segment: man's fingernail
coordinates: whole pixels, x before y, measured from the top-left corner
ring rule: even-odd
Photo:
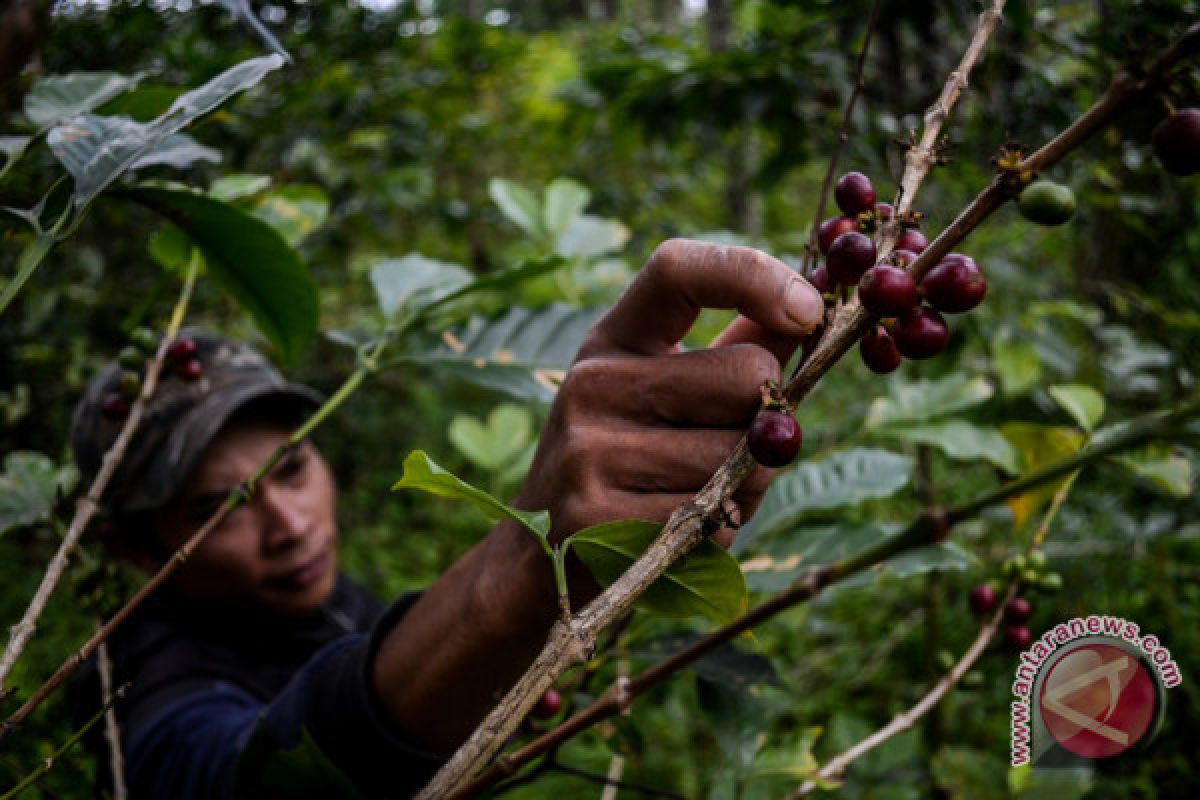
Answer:
[[[818,291],[797,275],[790,278],[785,292],[784,309],[791,321],[801,328],[804,333],[811,331],[823,317],[824,303]]]

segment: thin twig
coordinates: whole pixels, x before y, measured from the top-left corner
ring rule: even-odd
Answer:
[[[954,665],[922,699],[908,710],[897,715],[885,726],[832,759],[824,766],[817,770],[812,780],[807,781],[796,791],[786,796],[786,800],[793,800],[809,793],[822,783],[838,779],[849,764],[899,734],[912,728],[915,723],[933,709],[973,666],[995,635],[1005,612],[1005,607],[1018,591],[1020,581],[1013,581],[1008,587],[1001,602],[990,619],[981,629],[975,640]],[[1068,496],[1078,470],[1058,489],[1031,542],[1027,552],[1036,551],[1045,540],[1052,522]]]
[[[1200,399],[1171,410],[1146,414],[1132,420],[1099,442],[1093,442],[1073,455],[1041,467],[1020,478],[986,492],[979,498],[930,515],[927,511],[900,533],[841,561],[805,570],[789,587],[724,626],[708,634],[619,685],[615,683],[592,704],[519,749],[502,756],[467,785],[449,796],[453,798],[471,797],[536,758],[556,748],[593,725],[628,709],[633,700],[714,650],[778,614],[808,600],[827,587],[908,550],[929,544],[945,536],[950,528],[1012,498],[1069,475],[1077,474],[1082,468],[1114,454],[1139,447],[1154,440],[1174,436],[1183,422],[1200,416]]]
[[[129,688],[129,684],[125,684],[116,690],[110,700],[98,711],[77,731],[72,734],[52,755],[46,758],[30,773],[15,786],[3,795],[0,800],[11,800],[17,796],[53,768],[60,758],[72,747],[100,720],[108,709],[117,701],[121,699]]]
[[[858,55],[855,80],[844,110],[841,124],[822,183],[815,214],[801,268],[801,274],[808,278],[811,274],[814,255],[817,251],[818,229],[823,219],[833,177],[836,172],[842,148],[848,139],[853,110],[861,92],[865,87],[864,74],[867,54],[876,24],[881,1],[873,0],[866,26],[863,42]]]
[[[113,789],[113,800],[124,800],[128,797],[124,771],[123,755],[118,725],[112,696],[113,684],[112,675],[113,667],[106,643],[101,643],[97,650],[97,661],[102,693],[102,702],[106,708],[104,716],[104,734],[108,745]]]
[[[155,391],[168,351],[182,323],[194,286],[199,264],[193,257],[167,330],[152,361],[148,364],[141,389],[120,432],[103,457],[102,464],[87,493],[78,501],[75,514],[64,537],[44,574],[41,582],[20,622],[12,626],[10,640],[0,661],[0,686],[4,682],[35,631],[39,618],[68,565],[70,557],[89,523],[99,508],[102,496],[120,463],[140,423],[146,406]]]
[[[0,762],[6,765],[16,773],[19,778],[26,774],[24,769],[18,764],[6,755],[0,753]],[[59,800],[59,795],[50,789],[38,779],[35,782],[39,789],[48,796],[52,800]]]

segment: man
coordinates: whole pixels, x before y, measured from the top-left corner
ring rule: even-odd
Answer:
[[[294,789],[279,789],[271,758],[308,738],[367,797],[406,797],[424,783],[531,663],[557,613],[551,568],[535,540],[517,525],[502,522],[421,595],[402,597],[385,610],[336,570],[335,489],[328,468],[311,442],[291,449],[251,498],[204,541],[173,581],[111,641],[117,683],[133,681],[131,695],[117,706],[132,797],[199,798],[297,796]],[[660,247],[617,303],[588,334],[554,403],[516,507],[550,510],[555,541],[599,522],[637,517],[662,521],[701,487],[729,454],[759,407],[763,382],[780,379],[780,365],[821,318],[824,304],[815,290],[786,265],[756,250],[672,239]],[[114,548],[147,570],[159,567],[283,442],[316,396],[306,388],[287,383],[250,348],[197,333],[200,378],[166,377],[106,500],[115,521],[110,537]],[[118,379],[112,366],[94,381],[77,411],[72,441],[85,478],[93,475],[120,422],[102,419],[101,404]],[[678,345],[704,307],[738,309],[741,313],[707,349],[685,352]],[[771,472],[759,467],[734,498],[748,518],[768,484]],[[577,563],[569,575],[574,604],[584,603],[600,589]],[[732,530],[716,534],[727,545]]]

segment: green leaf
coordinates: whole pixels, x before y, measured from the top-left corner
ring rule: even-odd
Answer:
[[[328,214],[330,199],[320,187],[305,185],[288,185],[271,190],[253,206],[252,213],[278,230],[290,246],[297,247],[305,237],[324,224]]]
[[[92,111],[136,85],[143,76],[141,73],[131,76],[110,72],[76,72],[72,74],[49,76],[36,82],[25,99],[24,110],[27,117],[40,131],[78,115]]]
[[[1113,456],[1113,460],[1167,494],[1177,497],[1188,497],[1193,493],[1194,485],[1191,462],[1182,454],[1162,445],[1153,445],[1146,448],[1120,455]]]
[[[483,512],[489,519],[496,520],[507,518],[517,521],[537,536],[544,546],[548,546],[548,537],[550,530],[550,517],[547,511],[530,512],[512,508],[483,491],[463,481],[434,462],[424,451],[414,450],[404,460],[403,476],[393,485],[392,489],[415,489],[448,498],[467,501]]]
[[[30,136],[19,136],[9,135],[7,136],[0,136],[0,151],[5,157],[5,165],[20,157],[32,139]]]
[[[490,412],[485,423],[477,418],[464,414],[455,415],[449,426],[448,435],[451,443],[473,463],[487,470],[494,471],[516,460],[529,443],[532,435],[532,419],[530,413],[522,407],[510,404],[502,404]]]
[[[936,447],[952,459],[963,461],[985,460],[1014,475],[1018,470],[1017,453],[996,428],[975,425],[963,420],[953,419],[945,421],[905,427],[891,425],[877,430],[877,434],[918,444],[927,444]]]
[[[536,197],[531,191],[522,186],[503,179],[496,178],[489,182],[489,195],[507,218],[534,239],[541,239],[545,234],[541,225],[541,211]]]
[[[900,423],[919,422],[961,411],[982,404],[994,395],[994,386],[982,376],[972,378],[959,373],[952,373],[944,378],[933,381],[920,381],[909,383],[894,383],[890,397],[878,397],[872,404],[866,418],[866,426],[873,429]]]
[[[48,520],[56,498],[70,492],[78,478],[77,470],[70,466],[58,466],[44,455],[33,452],[12,452],[5,456],[4,471],[0,476],[0,535],[14,528],[23,527]]]
[[[193,245],[191,239],[175,225],[169,223],[150,237],[147,247],[148,251],[151,256],[159,265],[172,272],[179,272],[189,264]]]
[[[299,257],[273,228],[241,209],[200,194],[187,191],[140,187],[128,190],[127,195],[156,211],[181,228],[204,251],[210,276],[249,312],[260,330],[279,348],[285,359],[291,360],[300,353],[316,332],[318,317],[317,287]]]
[[[265,175],[237,173],[220,177],[213,181],[209,189],[209,195],[224,202],[231,202],[258,194],[266,190],[270,185],[270,177]]]
[[[52,129],[46,138],[51,151],[75,179],[74,203],[78,207],[84,207],[121,175],[166,145],[171,136],[198,118],[210,112],[234,95],[257,84],[268,73],[284,63],[278,55],[270,55],[241,62],[203,85],[179,96],[165,113],[148,123],[138,123],[131,119],[102,117],[91,114],[77,114],[64,124]]]
[[[947,541],[903,552],[885,561],[877,568],[872,571],[878,576],[889,575],[902,578],[925,574],[934,570],[969,570],[978,566],[979,562],[975,556],[955,542]]]
[[[747,603],[746,583],[736,560],[717,544],[706,539],[667,569],[636,601],[636,605],[659,616],[678,618],[702,615],[718,623],[727,622],[743,612]],[[662,530],[660,523],[638,520],[627,520],[589,527],[571,536],[569,542],[575,553],[599,582],[606,587],[618,579],[646,550]]]
[[[630,231],[619,221],[586,215],[582,215],[572,220],[568,227],[558,236],[555,245],[555,252],[566,258],[580,257],[585,258],[595,257],[619,250],[623,247],[630,237]]]
[[[1104,396],[1089,386],[1077,384],[1050,386],[1047,391],[1057,403],[1062,408],[1086,431],[1091,432],[1104,415],[1105,403]]]
[[[1007,340],[996,342],[992,348],[993,366],[1000,380],[1004,393],[1011,396],[1023,394],[1039,383],[1041,376],[1041,360],[1034,342],[1022,339],[1017,341]]]
[[[494,319],[474,317],[463,327],[445,332],[439,337],[415,337],[407,342],[409,351],[391,360],[390,364],[429,366],[445,373],[525,401],[551,402],[566,371],[572,362],[586,334],[604,311],[597,309],[578,309],[558,303],[536,310],[514,307]]]
[[[1018,453],[1019,474],[1026,474],[1039,466],[1060,460],[1074,453],[1083,445],[1085,438],[1079,431],[1068,427],[1045,426],[1026,422],[1013,422],[1001,426],[1001,433]],[[1050,501],[1064,482],[1071,479],[1069,475],[1011,499],[1005,503],[1013,514],[1015,527],[1019,529],[1041,508]]]
[[[741,566],[751,591],[777,592],[789,586],[806,569],[851,557],[899,531],[899,526],[841,520],[835,524],[798,528],[784,537],[778,537],[765,544],[762,552],[741,562]]]
[[[543,221],[544,229],[553,237],[558,237],[583,211],[590,199],[590,191],[579,183],[566,178],[557,178],[548,185],[544,192]]]
[[[819,461],[805,461],[773,480],[753,518],[739,531],[734,550],[742,550],[750,538],[776,533],[795,524],[805,513],[856,505],[867,499],[889,497],[908,483],[914,465],[911,457],[879,449],[856,448],[834,453]]]
[[[125,116],[140,122],[147,122],[163,114],[178,97],[186,91],[186,87],[153,85],[143,84],[118,96],[98,107],[95,112],[103,116]]]
[[[466,268],[459,265],[428,258],[417,253],[411,253],[399,259],[383,259],[372,268],[370,278],[382,311],[389,319],[399,312],[414,313],[422,308],[449,296],[472,282],[472,275]]]

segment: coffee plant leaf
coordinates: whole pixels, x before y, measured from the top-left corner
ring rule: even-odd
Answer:
[[[995,388],[988,379],[978,376],[974,377],[959,373],[953,373],[939,379],[908,382],[894,381],[888,396],[877,398],[872,404],[867,414],[865,425],[870,429],[924,421],[960,412],[977,406],[989,400],[994,394]]]
[[[24,102],[24,115],[40,130],[44,130],[78,115],[93,111],[137,85],[145,74],[141,73],[130,76],[112,72],[76,72],[63,75],[48,76],[36,82],[31,88]]]
[[[740,530],[734,546],[735,552],[741,552],[753,538],[772,535],[792,526],[806,514],[857,505],[867,499],[889,497],[909,483],[914,464],[911,457],[882,449],[854,448],[833,453],[819,460],[804,461],[773,480],[753,518]]]
[[[1083,430],[1090,432],[1102,419],[1105,409],[1105,401],[1103,395],[1091,387],[1079,384],[1050,386],[1047,391],[1054,401],[1076,421]]]
[[[126,195],[162,215],[181,229],[204,253],[209,276],[250,314],[257,326],[279,349],[285,359],[292,361],[315,335],[318,321],[318,288],[299,257],[274,228],[240,208],[192,191],[139,187],[126,191]]]
[[[513,519],[531,532],[546,546],[550,528],[550,518],[547,511],[526,511],[513,508],[459,478],[433,461],[424,451],[414,450],[404,460],[402,477],[392,486],[392,490],[407,489],[422,491],[439,496],[469,502],[492,520]]]
[[[677,618],[701,615],[719,624],[733,619],[745,610],[747,603],[746,582],[736,560],[717,544],[707,538],[672,565],[634,602],[641,608],[659,616]],[[646,550],[661,532],[662,524],[641,520],[627,520],[594,526],[578,532],[567,541],[598,582],[606,586],[618,579]]]

